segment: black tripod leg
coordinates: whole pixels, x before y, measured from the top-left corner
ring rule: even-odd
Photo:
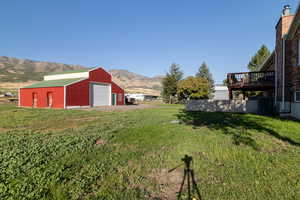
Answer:
[[[199,200],[202,200],[202,198],[199,190],[197,184],[195,180],[194,172],[192,169],[191,172],[192,180],[193,184],[193,188],[196,190]]]
[[[186,168],[184,171],[184,175],[180,188],[177,198],[177,200],[180,200],[182,191],[186,177]]]
[[[190,173],[192,172],[189,170],[187,172],[188,186],[188,200],[191,200],[191,193],[190,182],[191,177],[192,178]]]

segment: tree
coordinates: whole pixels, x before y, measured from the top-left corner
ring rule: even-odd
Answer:
[[[210,85],[207,79],[206,78],[194,77],[189,77],[185,79],[178,82],[178,89],[177,93],[180,98],[183,99],[207,99],[209,98],[210,90]]]
[[[178,82],[182,79],[183,75],[183,73],[180,69],[179,65],[174,63],[170,66],[169,71],[170,72],[167,72],[165,77],[162,81],[162,88],[163,86],[162,92],[162,96],[165,102],[169,103],[173,103],[172,98],[173,100],[177,93],[177,86]]]
[[[207,65],[204,61],[199,68],[198,73],[197,71],[196,77],[203,78],[207,80],[209,84],[209,89],[210,87],[209,94],[210,98],[214,97],[211,95],[213,94],[215,90],[214,89],[214,80],[212,74],[211,74]]]
[[[257,52],[251,59],[248,65],[249,72],[250,71],[259,71],[261,66],[266,60],[270,55],[271,54],[269,50],[266,46],[267,45],[262,45],[260,49]]]

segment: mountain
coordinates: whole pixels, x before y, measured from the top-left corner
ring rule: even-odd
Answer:
[[[84,69],[84,67],[83,66],[75,65],[70,65],[58,63],[48,62],[35,61],[27,59],[20,59],[3,56],[0,56],[0,82],[20,82],[35,81],[39,81],[43,80],[44,75],[49,73],[66,71],[73,70],[77,70]]]
[[[114,69],[109,71],[113,77],[113,81],[115,82],[122,87],[125,88],[126,92],[131,93],[142,93],[156,95],[160,96],[160,92],[162,87],[161,85],[162,77],[160,76],[155,77],[151,78],[125,70],[118,69]]]
[[[73,65],[50,62],[35,61],[27,59],[21,59],[3,56],[0,56],[0,88],[17,88],[26,85],[30,84],[34,82],[43,80],[43,76],[50,73],[67,71],[85,69],[86,67],[78,65]],[[113,77],[113,81],[119,85],[124,88],[127,93],[142,93],[156,95],[160,95],[161,85],[162,76],[157,76],[152,78],[137,74],[126,70],[118,69],[114,69],[109,71]]]

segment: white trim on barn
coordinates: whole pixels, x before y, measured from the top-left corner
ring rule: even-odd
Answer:
[[[64,86],[64,110],[66,107],[66,86]]]
[[[20,91],[20,87],[18,90],[18,106],[19,108],[21,104]]]
[[[45,75],[44,78],[45,81],[52,80],[68,79],[79,78],[89,78],[89,73],[88,71],[86,72],[79,72],[75,73],[61,74],[49,75]]]
[[[66,109],[70,109],[83,108],[91,108],[91,106],[67,106]]]
[[[110,88],[109,86],[109,105],[112,106],[112,84],[109,84]],[[117,102],[116,101],[116,103],[117,103]]]
[[[93,68],[88,71],[89,72],[99,69],[104,69],[104,68],[100,66],[98,67]]]

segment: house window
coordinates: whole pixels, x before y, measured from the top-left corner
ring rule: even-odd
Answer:
[[[300,102],[300,91],[296,91],[298,92],[295,92],[295,102]]]
[[[120,92],[120,94],[118,94],[118,100],[120,103],[123,99],[123,96]]]

